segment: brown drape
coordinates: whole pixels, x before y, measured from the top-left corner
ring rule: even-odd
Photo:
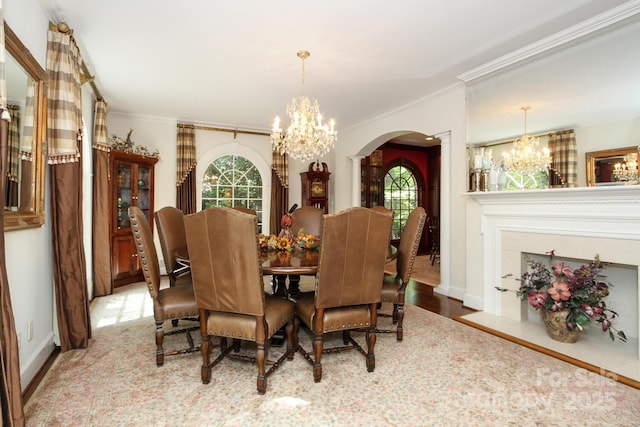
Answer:
[[[197,212],[196,201],[196,180],[195,176],[196,158],[195,129],[193,125],[183,124],[178,124],[177,137],[177,154],[176,207],[182,210],[185,215]]]
[[[2,369],[1,394],[2,426],[23,426],[25,423],[21,390],[18,344],[7,273],[5,257],[5,240],[3,231],[0,235],[0,260],[0,298],[1,321],[0,363]],[[7,121],[0,119],[0,154],[1,176],[5,176],[6,172],[8,146],[7,141]],[[3,195],[6,190],[6,180],[2,179],[0,183],[0,191]],[[0,224],[4,224],[4,202],[0,214]],[[4,71],[1,78],[4,79]]]
[[[552,157],[551,169],[556,173],[555,182],[550,182],[551,186],[556,187],[577,187],[577,146],[573,129],[565,131],[549,134],[548,146]]]
[[[94,296],[110,295],[113,291],[111,259],[110,218],[109,183],[110,179],[109,160],[109,150],[108,133],[106,124],[107,106],[105,100],[97,100],[95,104],[94,136],[93,141],[93,170],[94,174],[93,183],[93,225],[92,236],[94,292]]]
[[[82,204],[82,163],[77,160],[81,154],[82,124],[82,97],[80,83],[80,67],[82,61],[76,44],[70,33],[65,34],[49,31],[47,50],[47,70],[49,81],[48,89],[47,128],[49,155],[49,176],[50,180],[53,259],[56,306],[61,351],[77,348],[86,348],[91,334],[86,265],[83,241]]]
[[[286,154],[282,155],[274,151],[272,154],[272,164],[271,183],[272,187],[271,194],[270,229],[270,234],[278,234],[280,227],[280,219],[288,210],[289,199],[288,198],[288,157]]]
[[[5,206],[11,208],[18,209],[19,176],[20,172],[20,135],[21,121],[20,106],[16,104],[7,104],[7,109],[12,119],[8,124],[7,142],[8,146],[7,153],[7,158],[8,168],[6,172],[7,183],[6,192]]]

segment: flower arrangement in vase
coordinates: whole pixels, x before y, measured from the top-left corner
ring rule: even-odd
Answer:
[[[565,342],[575,342],[580,331],[588,329],[592,321],[599,323],[603,332],[607,332],[613,341],[616,337],[623,342],[627,340],[624,332],[615,328],[612,322],[619,314],[608,308],[605,301],[610,289],[613,285],[605,281],[601,273],[605,266],[597,256],[587,264],[574,269],[562,262],[553,264],[554,251],[547,252],[550,258],[551,270],[543,262],[527,259],[527,270],[518,280],[521,286],[516,292],[522,301],[526,300],[534,309],[541,310],[545,324],[551,338]],[[549,328],[561,324],[560,329],[552,333]],[[510,289],[495,287],[498,291],[506,292]],[[509,274],[503,277],[513,276]]]

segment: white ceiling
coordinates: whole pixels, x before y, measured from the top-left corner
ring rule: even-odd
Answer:
[[[286,105],[292,97],[302,95],[301,62],[296,56],[297,50],[309,50],[312,54],[306,62],[306,95],[318,99],[324,118],[335,118],[338,132],[415,101],[461,81],[457,76],[513,51],[628,2],[621,0],[549,0],[524,1],[502,0],[325,0],[312,3],[298,0],[246,0],[242,1],[164,0],[147,1],[123,0],[96,1],[76,0],[40,0],[52,22],[65,21],[73,30],[84,59],[109,107],[109,111],[251,130],[269,130],[275,115],[285,116]]]

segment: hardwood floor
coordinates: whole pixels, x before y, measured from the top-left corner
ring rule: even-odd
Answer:
[[[432,286],[419,283],[411,280],[406,290],[405,297],[405,302],[417,306],[446,317],[451,318],[475,312],[475,310],[463,306],[461,301],[435,293]]]

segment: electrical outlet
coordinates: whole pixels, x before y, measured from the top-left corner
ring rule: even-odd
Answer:
[[[32,340],[33,336],[33,321],[29,321],[27,327],[27,340],[30,341]]]

